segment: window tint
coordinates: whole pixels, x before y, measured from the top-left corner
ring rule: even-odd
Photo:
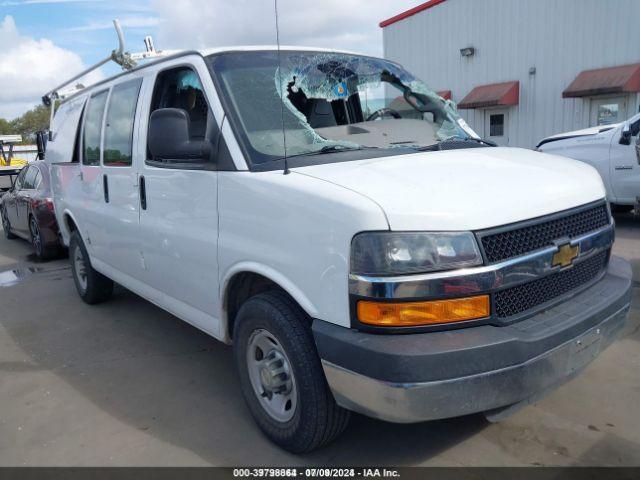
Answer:
[[[110,166],[130,166],[132,162],[132,150],[134,121],[138,95],[142,80],[138,79],[114,86],[109,101],[105,129],[103,164]]]
[[[39,169],[36,169],[36,176],[34,182],[34,189],[39,189],[42,183],[42,175]]]
[[[190,133],[192,139],[203,139],[206,134],[208,120],[210,116],[208,107],[200,80],[195,71],[187,67],[181,67],[159,73],[154,89],[151,113],[156,109],[165,108],[180,108],[186,111],[190,119]]]
[[[85,120],[83,140],[83,164],[88,165],[99,165],[100,161],[100,150],[101,130],[104,110],[108,91],[106,90],[95,95],[90,99]]]
[[[28,170],[24,178],[24,181],[22,187],[23,189],[28,190],[35,188],[35,182],[38,171],[36,167],[28,167]]]
[[[21,171],[17,178],[15,182],[15,189],[18,190],[22,188],[23,188],[24,180],[26,174],[28,169],[28,167],[24,167]]]
[[[82,126],[86,113],[86,109],[87,103],[85,99],[80,116],[76,130],[73,149],[73,154],[71,162],[74,163],[79,163],[81,154],[80,150],[81,148],[81,138]]]

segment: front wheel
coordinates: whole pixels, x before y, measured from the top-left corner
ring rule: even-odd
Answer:
[[[308,452],[328,443],[338,436],[347,426],[350,413],[336,404],[325,379],[306,315],[287,295],[277,290],[256,295],[243,304],[237,315],[234,336],[234,356],[244,398],[257,424],[270,439],[285,449],[294,453]]]
[[[96,304],[106,301],[112,294],[114,285],[113,281],[98,272],[91,267],[90,259],[85,246],[78,232],[74,231],[71,236],[69,248],[69,254],[74,281],[78,292],[83,301],[89,304]]]
[[[3,206],[0,213],[1,213],[3,229],[4,234],[5,238],[10,239],[15,239],[16,237],[11,231],[11,225],[7,215],[4,207]]]

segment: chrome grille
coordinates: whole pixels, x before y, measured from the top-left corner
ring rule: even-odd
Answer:
[[[494,296],[494,307],[495,315],[500,318],[512,317],[550,301],[571,291],[595,279],[606,266],[609,253],[607,249],[569,268],[527,283],[496,292]]]
[[[493,233],[479,233],[481,244],[488,262],[493,263],[519,256],[538,249],[553,245],[554,240],[565,238],[573,238],[606,226],[609,222],[609,216],[606,204],[602,203],[596,206],[576,211],[570,211],[560,216],[555,215],[545,220],[544,217],[533,223],[529,222],[519,228],[516,224],[513,228]]]

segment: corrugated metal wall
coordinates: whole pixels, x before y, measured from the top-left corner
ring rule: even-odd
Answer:
[[[458,102],[476,86],[512,80],[520,80],[520,104],[510,108],[508,122],[509,146],[534,147],[541,138],[553,134],[589,126],[589,101],[585,99],[562,99],[562,92],[582,70],[640,62],[640,0],[448,0],[443,3],[384,28],[384,54],[386,58],[399,62],[435,90],[452,89],[453,100]],[[484,129],[484,110],[460,110],[468,123],[482,135]],[[640,95],[633,94],[628,109],[629,116],[638,111]],[[476,47],[475,56],[462,58],[459,49],[469,46]],[[531,67],[537,68],[535,75],[528,74]]]

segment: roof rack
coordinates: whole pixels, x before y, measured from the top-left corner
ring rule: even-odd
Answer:
[[[125,52],[125,44],[124,35],[119,21],[115,18],[113,22],[116,32],[118,40],[118,48],[114,50],[106,57],[95,64],[70,78],[42,96],[43,105],[51,107],[50,124],[50,129],[53,121],[55,100],[69,96],[83,89],[85,86],[79,83],[72,85],[77,80],[107,63],[113,61],[122,67],[122,69],[127,71],[136,67],[139,61],[157,58],[177,53],[175,50],[155,50],[152,37],[147,35],[144,39],[145,47],[145,52],[133,53]],[[67,87],[71,87],[64,90]]]

